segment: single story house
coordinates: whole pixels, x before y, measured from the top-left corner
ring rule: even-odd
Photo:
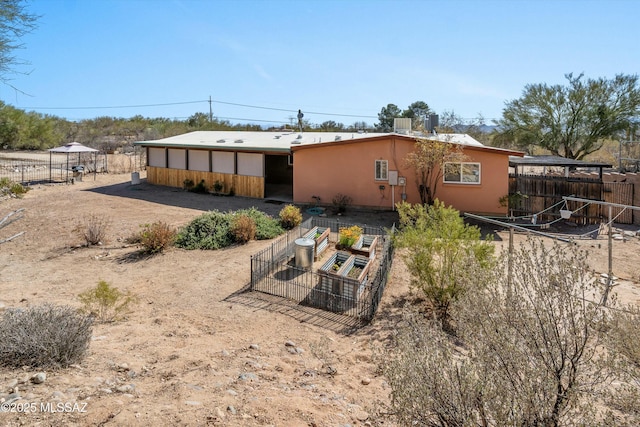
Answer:
[[[421,136],[409,133],[378,133],[292,132],[198,131],[159,140],[135,142],[147,151],[147,183],[183,188],[185,180],[190,180],[196,184],[202,181],[210,188],[217,182],[224,192],[232,191],[237,195],[259,198],[279,198],[301,204],[331,205],[333,198],[339,194],[350,197],[352,206],[389,210],[402,200],[412,203],[420,203],[418,182],[414,170],[406,166],[404,159],[414,148],[417,138],[442,141],[461,145],[466,161],[449,165],[449,171],[439,183],[435,197],[461,211],[490,214],[506,214],[506,207],[500,205],[499,199],[509,193],[509,156],[520,156],[524,153],[485,146],[466,134],[442,134]]]

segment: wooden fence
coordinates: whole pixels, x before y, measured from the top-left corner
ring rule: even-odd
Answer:
[[[509,209],[514,216],[527,216],[537,214],[549,208],[562,201],[563,195],[634,206],[634,184],[614,182],[606,183],[596,178],[554,176],[510,174],[509,181],[509,196],[518,194],[522,195]],[[608,218],[608,210],[606,206],[592,204],[587,206],[583,203],[577,202],[569,202],[566,208],[574,212],[570,220],[580,224],[594,224],[599,223]],[[626,210],[620,214],[622,208],[613,208],[613,214],[618,224],[634,224],[634,210]],[[539,222],[547,222],[559,218],[559,207],[548,211],[538,217]]]

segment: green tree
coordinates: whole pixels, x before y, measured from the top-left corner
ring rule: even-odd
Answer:
[[[8,75],[19,72],[17,68],[27,64],[14,55],[15,50],[22,48],[24,46],[19,42],[21,38],[35,29],[38,17],[27,12],[25,6],[26,2],[22,0],[2,0],[0,3],[0,79],[3,83],[8,84],[9,79]]]
[[[412,119],[412,129],[416,130],[422,128],[424,125],[423,121],[432,112],[428,104],[422,101],[416,101],[409,105],[409,107],[402,112],[402,117]]]
[[[319,129],[325,132],[339,132],[344,131],[344,124],[335,122],[336,121],[330,120],[324,122],[320,124]]]
[[[631,121],[640,114],[640,92],[637,75],[617,75],[611,80],[603,78],[593,79],[584,79],[582,74],[576,77],[571,74],[567,74],[568,85],[528,84],[525,88],[521,98],[507,102],[503,112],[503,116],[497,123],[501,129],[500,133],[494,137],[494,143],[505,146],[511,144],[528,151],[537,146],[547,150],[555,155],[575,159],[582,159],[587,155],[601,148],[605,139],[618,137],[620,132],[628,128]]]
[[[383,107],[378,115],[379,122],[375,126],[376,131],[381,132],[392,132],[394,129],[394,119],[401,116],[402,112],[398,106],[394,104],[389,104],[385,107]]]

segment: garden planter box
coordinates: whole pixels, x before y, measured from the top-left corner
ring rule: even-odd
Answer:
[[[368,257],[360,256],[353,256],[348,260],[346,261],[341,273],[344,277],[342,285],[342,296],[353,302],[353,306],[357,302],[365,287],[368,281],[368,279],[371,262]]]
[[[323,251],[327,249],[329,245],[330,227],[320,227],[316,226],[303,235],[303,237],[315,240],[314,255],[314,260],[318,260]]]
[[[317,298],[315,304],[332,311],[341,312],[348,310],[356,306],[357,301],[363,290],[368,280],[370,262],[369,258],[361,256],[356,256],[346,252],[336,252],[327,260],[317,272],[319,279]]]
[[[373,260],[375,257],[376,249],[378,241],[378,236],[362,235],[354,245],[350,249],[351,252],[356,255],[361,255]]]

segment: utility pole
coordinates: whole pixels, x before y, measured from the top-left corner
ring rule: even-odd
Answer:
[[[211,124],[213,121],[212,104],[212,99],[210,95],[209,98],[209,116],[209,120]]]

